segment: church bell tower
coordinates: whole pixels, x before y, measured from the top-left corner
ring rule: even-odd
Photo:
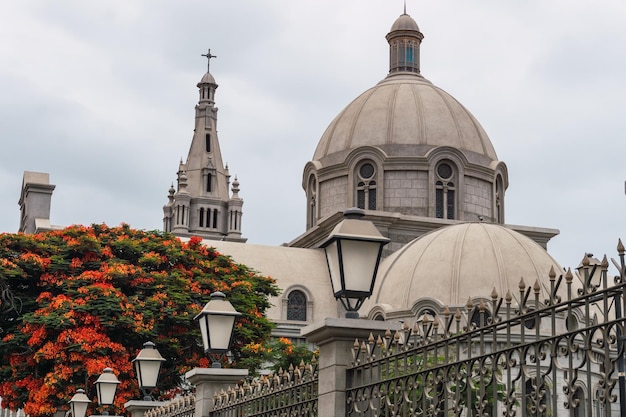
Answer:
[[[199,236],[205,239],[245,242],[241,230],[243,200],[239,196],[239,183],[236,177],[231,185],[228,166],[224,166],[220,149],[217,130],[217,115],[218,109],[215,105],[215,92],[218,86],[210,71],[210,60],[217,57],[209,51],[202,55],[208,59],[207,71],[197,85],[199,92],[199,99],[195,109],[195,129],[186,163],[181,160],[177,174],[177,186],[172,185],[169,191],[168,202],[164,207],[164,230],[180,237]]]

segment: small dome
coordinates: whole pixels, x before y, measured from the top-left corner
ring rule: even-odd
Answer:
[[[559,275],[563,270],[555,260],[539,245],[529,238],[515,231],[502,226],[486,223],[466,223],[441,228],[414,240],[384,260],[381,264],[373,294],[368,303],[370,308],[375,305],[388,304],[395,311],[409,311],[417,300],[427,298],[439,301],[442,306],[453,306],[464,305],[469,297],[488,298],[494,288],[501,297],[509,291],[518,299],[520,278],[524,278],[525,286],[532,286],[537,279],[542,286],[540,301],[544,302],[550,290],[549,274],[551,267]],[[563,281],[558,292],[565,298],[566,285]],[[575,289],[581,284],[575,280]]]
[[[353,149],[364,146],[379,146],[390,156],[418,155],[423,156],[433,147],[448,146],[464,151],[469,160],[476,160],[469,153],[487,157],[488,161],[482,161],[486,166],[492,161],[497,161],[497,156],[493,146],[486,133],[474,116],[453,97],[418,74],[399,73],[389,76],[353,100],[329,125],[318,144],[313,159],[326,165],[322,159],[329,155],[342,152],[346,153]]]
[[[199,83],[199,84],[208,83],[212,84],[216,84],[216,82],[213,76],[208,72],[204,74],[204,75]]]
[[[399,16],[391,27],[390,32],[405,30],[420,31],[416,22],[412,17],[407,14],[402,14],[404,15]]]

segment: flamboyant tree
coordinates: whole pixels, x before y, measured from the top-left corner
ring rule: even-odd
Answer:
[[[128,400],[141,397],[131,362],[146,341],[153,341],[165,360],[156,394],[162,397],[175,392],[185,371],[197,366],[209,366],[202,350],[197,323],[193,319],[207,301],[211,292],[222,291],[242,315],[236,324],[233,351],[234,367],[238,362],[254,366],[253,352],[245,346],[258,344],[269,338],[271,324],[263,314],[269,306],[268,296],[278,294],[272,278],[262,276],[201,244],[199,237],[183,243],[176,237],[159,232],[134,230],[127,226],[92,225],[91,227],[74,226],[61,230],[30,235],[18,234],[0,234],[0,393],[3,408],[22,408],[31,417],[49,415],[67,407],[68,401],[78,388],[84,388],[95,403],[94,381],[106,366],[112,368],[120,380],[114,413]]]

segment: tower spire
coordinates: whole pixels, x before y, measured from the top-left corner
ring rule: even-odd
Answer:
[[[404,0],[404,8],[403,13],[404,15],[408,14],[406,12],[406,0]],[[210,50],[209,51],[210,53]]]
[[[209,49],[200,56],[207,58],[207,71],[198,83],[199,99],[195,107],[195,120],[192,138],[186,162],[180,161],[178,173],[178,192],[173,193],[173,201],[164,206],[164,230],[179,236],[199,236],[205,239],[222,239],[239,242],[245,242],[241,230],[241,223],[243,200],[238,195],[239,185],[233,183],[233,198],[230,197],[228,168],[224,167],[217,130],[218,109],[215,105],[215,94],[218,84],[209,71],[211,59],[216,57]]]

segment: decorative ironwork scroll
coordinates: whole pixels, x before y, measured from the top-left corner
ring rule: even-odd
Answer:
[[[475,308],[470,299],[466,307],[452,312],[448,309],[433,318],[427,315],[411,328],[407,325],[400,331],[354,342],[353,363],[347,373],[347,416],[363,417],[396,416],[444,417],[451,416],[519,417],[524,416],[611,416],[626,412],[626,384],[624,380],[624,350],[626,275],[624,263],[624,249],[620,242],[618,248],[620,262],[613,261],[620,274],[609,280],[607,257],[598,265],[591,265],[586,255],[580,271],[582,287],[573,286],[574,277],[571,271],[558,277],[553,269],[549,272],[550,290],[547,299],[540,299],[541,287],[538,281],[530,288],[521,280],[517,297],[508,292],[503,299],[495,291]],[[564,301],[557,294],[563,279],[567,295]]]

